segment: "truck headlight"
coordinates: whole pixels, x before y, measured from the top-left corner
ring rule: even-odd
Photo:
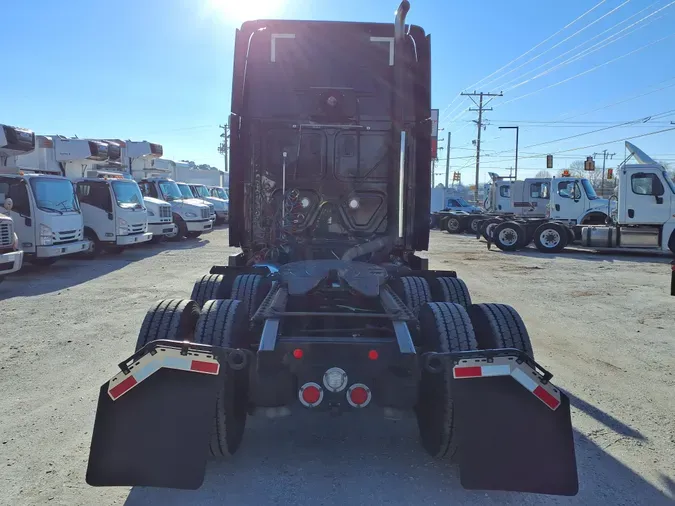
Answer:
[[[147,209],[148,216],[155,216],[155,213],[153,212],[149,209]]]
[[[127,221],[122,218],[118,218],[118,235],[128,235],[129,231],[129,225]]]
[[[40,223],[40,234],[39,241],[41,245],[45,246],[49,246],[53,244],[53,233],[52,229],[48,226]]]
[[[185,215],[187,217],[194,218],[198,217],[196,216],[198,215],[192,212],[186,212]]]

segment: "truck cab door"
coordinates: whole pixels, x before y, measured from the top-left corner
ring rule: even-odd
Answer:
[[[529,202],[528,206],[523,207],[523,215],[526,217],[542,217],[546,215],[546,210],[550,200],[550,182],[546,181],[528,181],[525,183],[523,188],[524,194],[523,202]]]
[[[672,193],[662,179],[662,174],[655,170],[647,170],[637,172],[627,171],[624,180],[627,186],[625,193],[626,198],[624,207],[626,216],[622,216],[626,224],[646,224],[661,225],[667,222],[671,217],[671,207]]]
[[[106,182],[90,181],[81,181],[76,184],[76,192],[81,205],[84,223],[85,226],[93,230],[100,241],[114,242],[116,238],[116,218],[112,203],[111,188]]]
[[[511,204],[511,183],[503,183],[495,182],[494,188],[495,196],[495,210],[501,212],[512,212],[513,208]]]
[[[563,220],[578,220],[578,218],[586,207],[586,199],[578,180],[570,179],[554,180],[554,186],[551,197],[551,218]]]
[[[38,225],[35,221],[33,214],[33,208],[27,183],[24,179],[4,177],[0,177],[0,206],[2,206],[6,198],[11,198],[13,202],[13,209],[8,213],[3,210],[13,221],[13,228],[19,239],[19,247],[25,252],[34,252],[37,245],[36,229]]]

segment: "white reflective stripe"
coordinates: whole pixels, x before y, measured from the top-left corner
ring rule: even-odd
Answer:
[[[187,357],[176,357],[166,356],[163,361],[162,366],[163,367],[182,370],[190,370],[191,368],[192,359]]]
[[[144,365],[137,370],[133,371],[133,376],[139,383],[144,380],[159,369],[161,366],[161,360],[154,360]]]
[[[538,383],[524,372],[520,368],[514,367],[510,375],[515,379],[522,385],[532,393],[538,385]]]
[[[493,376],[507,376],[511,375],[511,367],[508,365],[491,365],[487,366],[481,366],[482,377]]]

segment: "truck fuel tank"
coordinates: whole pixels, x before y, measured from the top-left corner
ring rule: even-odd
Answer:
[[[612,227],[600,226],[582,227],[582,246],[611,248],[619,246],[629,248],[659,248],[659,230],[655,228]]]

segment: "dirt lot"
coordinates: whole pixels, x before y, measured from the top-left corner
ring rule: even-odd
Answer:
[[[205,485],[196,493],[136,488],[96,489],[86,486],[84,476],[98,387],[116,372],[116,364],[130,353],[145,312],[156,299],[189,296],[193,282],[214,264],[223,263],[228,254],[226,229],[204,236],[201,241],[165,247],[153,246],[94,261],[64,260],[43,271],[29,267],[0,285],[0,437],[1,445],[0,504],[5,505],[141,505],[216,504],[237,505],[298,504],[386,504],[390,505],[431,504],[558,504],[657,505],[674,503],[675,487],[675,302],[669,295],[669,267],[666,260],[574,254],[543,256],[535,252],[512,254],[486,250],[484,242],[433,231],[432,236],[431,267],[455,269],[468,284],[475,302],[504,302],[518,308],[527,324],[540,362],[555,374],[554,382],[569,392],[573,407],[581,490],[575,499],[504,493],[466,492],[460,487],[455,466],[430,459],[418,445],[415,420],[388,422],[369,415],[334,418],[304,414],[275,421],[251,417],[242,448],[233,460],[210,462]]]

